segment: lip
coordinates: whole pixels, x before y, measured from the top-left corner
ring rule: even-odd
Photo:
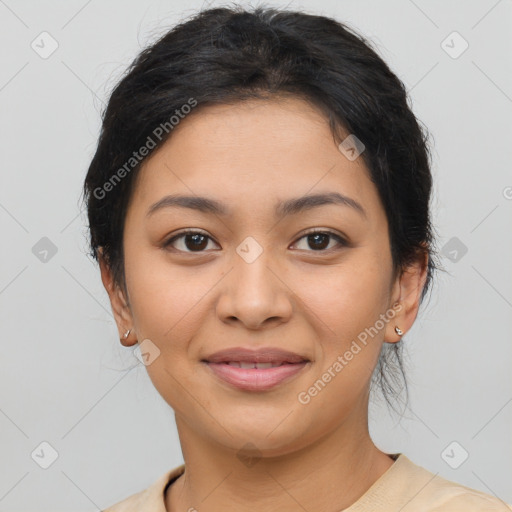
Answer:
[[[212,372],[215,376],[238,389],[249,391],[266,391],[290,379],[303,370],[311,362],[307,358],[295,353],[273,348],[249,349],[239,347],[216,352],[202,361]],[[252,363],[272,363],[281,365],[268,368],[242,368],[228,364],[229,362]]]
[[[301,363],[309,359],[296,353],[271,347],[265,347],[258,349],[250,349],[242,347],[235,347],[216,352],[202,360],[211,363],[238,362],[285,363]]]

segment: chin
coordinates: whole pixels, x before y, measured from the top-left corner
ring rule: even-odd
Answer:
[[[280,456],[294,451],[307,444],[306,435],[306,427],[302,428],[298,421],[288,412],[278,416],[274,411],[270,411],[266,414],[262,410],[261,415],[254,411],[252,415],[245,415],[244,421],[230,422],[224,421],[223,424],[231,436],[222,429],[216,429],[216,433],[222,437],[215,440],[223,445],[236,451],[252,451],[261,452],[261,456],[270,457]]]

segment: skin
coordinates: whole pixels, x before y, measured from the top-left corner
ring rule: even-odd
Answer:
[[[149,338],[161,353],[146,369],[158,392],[174,410],[187,472],[170,486],[165,497],[167,510],[221,512],[258,510],[288,512],[300,509],[330,512],[351,506],[394,462],[373,444],[368,431],[368,400],[370,380],[383,343],[397,343],[396,325],[407,333],[417,316],[421,291],[425,283],[427,256],[422,257],[396,277],[393,272],[386,214],[361,157],[351,161],[336,147],[324,115],[299,98],[275,98],[228,105],[212,106],[193,112],[175,128],[170,139],[144,162],[127,212],[124,236],[125,269],[128,297],[113,281],[109,267],[100,259],[101,277],[110,298],[120,337],[131,327],[131,334],[121,342],[128,347]],[[256,347],[271,346],[299,353],[312,361],[297,375],[269,391],[251,392],[236,389],[215,378],[200,360],[216,351],[235,346]],[[398,303],[400,310],[307,405],[299,403],[298,394],[309,389],[362,332]],[[337,191],[358,201],[366,210],[366,218],[349,206],[325,205],[277,220],[273,215],[276,201],[317,193]],[[169,193],[206,196],[226,204],[233,212],[225,217],[183,208],[165,208],[147,217],[148,207]],[[235,250],[248,236],[255,238],[264,252],[249,265]],[[193,228],[208,234],[198,253],[190,237],[181,238],[165,249],[164,243],[185,228]],[[331,237],[316,242],[303,235],[309,228],[337,233],[350,243],[344,247]],[[240,455],[254,456],[253,465],[241,462]],[[250,441],[258,451],[242,448]]]

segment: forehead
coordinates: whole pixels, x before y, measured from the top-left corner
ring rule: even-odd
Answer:
[[[164,145],[145,161],[139,173],[134,196],[135,208],[147,208],[166,194],[179,193],[212,197],[229,205],[231,210],[240,208],[253,212],[268,208],[273,210],[276,203],[288,198],[329,191],[338,192],[363,204],[370,215],[377,216],[383,213],[375,186],[371,181],[361,156],[351,162],[339,149],[333,138],[328,122],[324,115],[308,103],[298,98],[280,98],[267,100],[254,100],[227,105],[216,105],[199,108],[180,122]]]

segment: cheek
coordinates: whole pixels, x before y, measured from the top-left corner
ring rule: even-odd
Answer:
[[[315,372],[316,376],[308,385],[312,387],[302,389],[304,398],[314,402],[312,408],[319,411],[336,404],[331,420],[336,421],[346,413],[364,393],[378,360],[383,341],[385,324],[380,317],[386,311],[389,285],[388,262],[384,257],[379,257],[374,250],[353,250],[352,255],[322,277],[318,274],[309,275],[301,288],[301,296],[314,313],[311,317],[316,324],[316,329],[319,339],[316,348],[318,367]]]
[[[195,308],[212,284],[208,285],[209,278],[201,280],[193,278],[194,272],[192,267],[180,267],[170,264],[163,252],[156,248],[133,247],[130,242],[126,246],[125,269],[127,286],[129,291],[132,310],[136,327],[141,336],[153,340],[161,350],[166,350],[169,346],[168,340],[175,339],[183,334],[183,326],[187,324],[189,315],[194,315]]]
[[[386,258],[380,258],[368,250],[353,250],[351,254],[340,264],[327,270],[318,269],[302,277],[300,289],[298,295],[324,324],[326,335],[344,344],[357,337],[359,333],[374,325],[386,308],[389,291],[389,270]]]
[[[126,273],[127,284],[131,299],[132,312],[139,337],[139,343],[144,339],[148,339],[158,347],[159,355],[152,363],[146,366],[146,370],[155,388],[172,408],[185,412],[190,405],[188,395],[183,387],[193,377],[194,365],[189,365],[189,346],[201,324],[201,319],[206,313],[204,309],[207,303],[208,291],[216,283],[212,276],[204,275],[202,279],[192,276],[192,270],[173,267],[169,264],[163,264],[153,255],[151,265],[142,254],[132,259]]]

